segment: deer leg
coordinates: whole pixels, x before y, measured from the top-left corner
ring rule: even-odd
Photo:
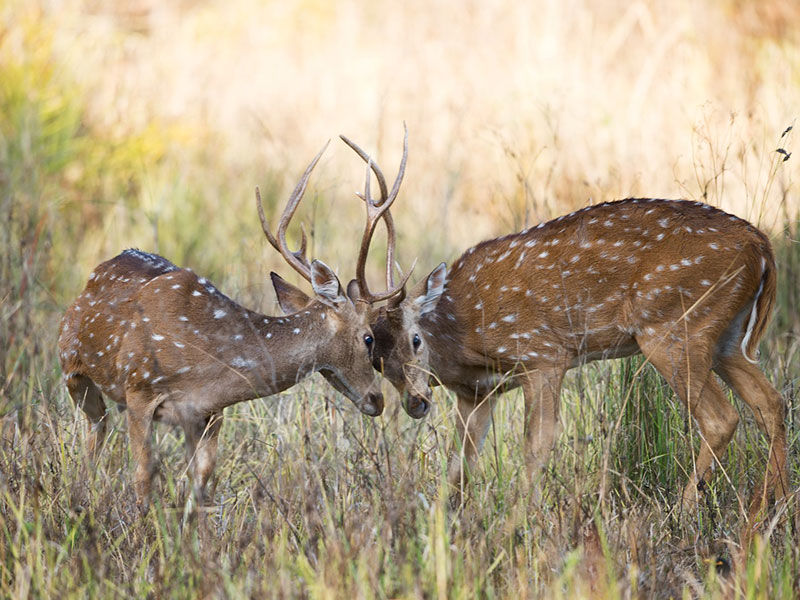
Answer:
[[[710,371],[709,353],[702,348],[683,347],[678,344],[664,344],[662,338],[636,339],[646,357],[667,381],[697,424],[701,437],[700,448],[695,460],[694,470],[682,494],[682,505],[685,511],[692,510],[698,504],[698,492],[711,475],[711,467],[719,462],[738,424],[739,418],[736,410],[728,401],[724,392]]]
[[[140,406],[135,402],[135,398],[130,398],[128,404],[128,424],[131,452],[134,465],[134,483],[137,507],[142,514],[146,513],[149,506],[152,471],[152,450],[151,445],[152,423],[152,412],[148,411],[146,405]]]
[[[74,374],[66,377],[66,384],[70,395],[73,401],[86,415],[89,421],[87,429],[87,448],[89,457],[92,461],[96,459],[105,436],[106,428],[106,405],[98,388],[88,376],[80,374]]]
[[[748,362],[740,353],[736,355],[720,357],[715,370],[726,383],[752,410],[757,424],[767,437],[770,447],[769,461],[765,480],[755,488],[751,499],[750,510],[751,516],[756,514],[770,496],[774,495],[776,500],[782,499],[787,494],[789,482],[786,464],[786,456],[785,403],[778,391],[771,385],[757,365]]]
[[[456,497],[452,499],[453,503],[460,504],[462,492],[470,471],[473,469],[486,436],[491,419],[492,410],[496,399],[490,396],[477,403],[471,398],[459,395],[457,400],[456,423],[456,442],[452,451],[448,469],[448,481],[451,487],[456,490]]]
[[[192,466],[193,484],[193,489],[198,505],[206,505],[206,485],[215,468],[219,435],[223,418],[222,413],[216,413],[208,417],[184,425],[186,444],[187,461]]]
[[[557,435],[561,383],[564,375],[564,369],[530,371],[520,377],[522,384],[525,402],[525,424],[524,429],[528,484],[533,486],[543,468],[547,463]],[[534,497],[539,499],[540,495],[538,488],[533,488]]]
[[[739,422],[738,413],[728,400],[723,390],[710,372],[700,394],[695,400],[694,406],[689,409],[697,424],[701,435],[700,449],[696,458],[693,476],[684,488],[682,499],[683,507],[688,510],[694,508],[698,501],[698,490],[703,482],[708,482],[712,474],[712,467],[719,462]]]

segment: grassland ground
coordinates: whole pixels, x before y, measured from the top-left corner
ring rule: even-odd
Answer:
[[[764,464],[765,444],[747,415],[698,514],[677,515],[674,509],[696,441],[667,387],[650,371],[631,381],[634,365],[622,363],[586,368],[571,377],[564,392],[563,433],[543,481],[545,504],[534,509],[523,481],[524,461],[521,451],[521,399],[514,393],[498,404],[487,446],[468,492],[469,502],[456,514],[449,510],[442,474],[452,436],[452,404],[446,394],[437,393],[437,410],[426,421],[412,422],[395,407],[378,420],[363,418],[317,380],[274,399],[246,404],[228,411],[221,447],[214,502],[200,527],[185,515],[175,493],[185,470],[180,436],[165,428],[156,429],[160,463],[155,507],[146,518],[137,517],[123,415],[112,415],[112,431],[96,467],[89,464],[84,451],[84,423],[59,384],[57,367],[44,368],[48,351],[32,364],[16,410],[4,417],[2,460],[2,591],[9,596],[69,597],[100,596],[355,597],[510,597],[526,593],[537,596],[650,597],[680,596],[684,588],[722,597],[727,586],[741,587],[747,597],[794,597],[797,588],[796,499],[756,539],[749,556],[727,581],[715,574],[714,561],[738,558],[743,500]],[[795,411],[797,373],[770,371]],[[597,503],[604,452],[610,452],[609,491],[602,506]],[[791,478],[797,482],[797,426],[789,421]],[[635,389],[626,409],[622,407],[629,385]],[[621,410],[625,413],[617,430],[611,427]]]
[[[31,312],[28,327],[8,342],[14,361],[3,384],[4,410],[0,456],[0,592],[9,597],[299,597],[678,597],[686,594],[726,598],[734,589],[745,597],[794,598],[798,588],[797,496],[762,524],[746,558],[740,547],[748,491],[765,468],[766,445],[747,411],[698,513],[683,516],[675,510],[698,437],[667,386],[648,365],[635,377],[642,359],[598,363],[570,372],[562,398],[562,434],[541,485],[545,502],[534,504],[523,476],[521,394],[509,393],[497,405],[484,452],[467,492],[468,501],[457,513],[449,508],[444,474],[448,451],[453,445],[453,399],[438,389],[434,413],[421,422],[409,419],[394,401],[378,420],[364,417],[320,380],[313,380],[277,397],[229,408],[222,436],[213,505],[200,518],[187,513],[177,491],[186,478],[181,435],[165,427],[155,428],[159,460],[154,508],[141,519],[135,508],[124,414],[110,413],[111,431],[96,466],[85,454],[85,418],[71,403],[61,383],[52,334],[60,312],[54,304]],[[796,243],[777,243],[784,302],[761,349],[768,376],[786,399],[792,490],[798,489],[798,354],[796,289],[788,285],[800,261]],[[723,578],[717,564],[733,570]]]

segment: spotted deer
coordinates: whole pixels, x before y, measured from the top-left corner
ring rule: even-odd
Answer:
[[[697,424],[702,439],[692,475],[682,494],[683,507],[691,508],[736,429],[739,418],[712,372],[717,374],[752,410],[755,420],[769,441],[768,467],[764,482],[755,488],[751,504],[752,515],[768,496],[783,497],[788,490],[784,401],[756,364],[757,345],[768,323],[776,296],[776,267],[771,245],[766,235],[746,221],[700,202],[634,198],[591,206],[522,231],[479,243],[456,260],[449,274],[442,263],[412,289],[393,296],[385,307],[373,307],[369,318],[377,341],[372,361],[402,394],[421,399],[405,408],[412,417],[424,416],[430,396],[428,375],[457,394],[457,435],[462,444],[451,456],[448,477],[459,498],[467,473],[474,465],[486,435],[496,397],[508,390],[522,386],[525,404],[525,444],[529,482],[546,463],[557,435],[560,391],[565,371],[591,361],[643,354],[670,385]],[[375,173],[385,199],[384,176],[368,154],[343,137]],[[383,215],[393,241],[394,231],[388,210]],[[370,244],[366,231],[361,254]],[[387,263],[387,282],[391,280],[391,263]],[[362,268],[359,288],[364,291]]]
[[[303,309],[283,317],[269,317],[239,305],[190,269],[181,269],[160,256],[130,249],[99,265],[90,275],[86,288],[66,312],[61,325],[59,348],[63,375],[71,397],[89,418],[89,452],[95,455],[104,437],[107,419],[103,395],[127,410],[137,505],[146,511],[149,499],[152,461],[150,443],[152,422],[159,421],[184,428],[186,455],[192,466],[193,486],[199,502],[203,502],[206,483],[213,472],[223,409],[235,403],[275,394],[288,388],[314,372],[320,371],[367,416],[382,414],[383,400],[370,359],[374,339],[363,303],[346,295],[333,271],[319,260],[309,263],[305,255],[305,233],[300,250],[290,252],[284,234],[302,197],[312,171],[324,151],[324,147],[309,165],[292,194],[281,217],[276,237],[269,230],[258,194],[258,211],[266,238],[295,270],[311,283],[315,296]]]
[[[699,483],[707,480],[736,429],[739,418],[711,371],[719,375],[750,407],[771,445],[766,489],[783,497],[787,490],[784,402],[756,365],[755,355],[775,301],[776,281],[774,257],[768,237],[745,221],[701,202],[629,199],[589,207],[521,232],[484,242],[470,249],[454,263],[437,306],[421,323],[433,357],[431,368],[439,379],[458,394],[458,435],[464,440],[463,455],[452,459],[448,475],[453,486],[464,480],[464,464],[472,466],[485,436],[497,393],[522,385],[526,407],[525,438],[530,479],[545,464],[556,437],[561,384],[566,370],[593,361],[642,353],[671,386],[697,424],[702,440],[692,476],[683,493],[684,508],[696,504]]]

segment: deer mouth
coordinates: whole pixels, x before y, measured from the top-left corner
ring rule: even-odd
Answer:
[[[430,409],[431,403],[425,396],[408,394],[405,399],[403,404],[406,412],[409,416],[415,419],[420,419],[426,416]]]

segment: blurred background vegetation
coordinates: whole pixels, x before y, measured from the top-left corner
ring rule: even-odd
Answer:
[[[353,191],[363,186],[364,164],[335,137],[344,132],[372,154],[392,178],[402,151],[403,120],[410,129],[409,165],[394,215],[399,229],[399,260],[405,268],[418,256],[418,276],[486,237],[506,233],[588,204],[635,195],[701,199],[752,220],[772,235],[781,268],[779,306],[765,349],[771,378],[795,407],[800,326],[798,158],[791,157],[800,93],[800,3],[780,0],[645,1],[448,1],[190,0],[0,0],[0,415],[23,431],[32,406],[54,406],[62,419],[75,417],[60,384],[55,349],[59,319],[95,264],[133,245],[199,271],[244,305],[270,312],[275,310],[267,276],[271,269],[298,281],[263,240],[255,213],[253,188],[258,184],[273,220],[308,161],[329,137],[335,139],[315,173],[300,215],[311,233],[311,254],[338,268],[343,278],[351,277],[364,215]],[[625,424],[638,424],[614,466],[646,485],[669,485],[683,476],[672,453],[687,451],[668,432],[682,427],[683,416],[666,398],[663,424],[642,412],[642,402],[663,402],[638,388]],[[579,376],[570,382],[567,405],[595,398],[592,411],[600,411],[605,392],[621,387],[615,410],[633,373],[630,366],[597,368],[588,382]],[[592,468],[584,453],[572,456],[574,473]],[[377,281],[383,248],[376,242],[371,272]],[[444,527],[431,512],[431,540]],[[440,590],[439,571],[430,572],[430,589]],[[566,431],[592,437],[568,419]],[[645,390],[663,389],[656,379],[644,380]],[[515,422],[514,409],[497,417]],[[430,551],[422,540],[413,552]]]
[[[130,245],[161,253],[181,265],[193,266],[249,303],[272,309],[265,283],[269,269],[287,270],[262,241],[253,206],[253,187],[260,184],[270,207],[282,203],[309,159],[326,140],[344,132],[367,148],[392,175],[401,151],[403,120],[410,128],[410,159],[401,199],[395,211],[400,231],[400,260],[405,266],[419,256],[421,272],[484,238],[514,230],[589,203],[637,195],[702,199],[747,217],[776,235],[798,215],[797,191],[791,188],[800,161],[781,162],[776,147],[789,147],[800,98],[800,4],[775,1],[718,0],[713,2],[464,2],[314,2],[99,0],[38,1],[4,0],[0,5],[0,161],[3,328],[3,378],[14,369],[13,333],[32,319],[55,319],[94,265]],[[363,216],[352,191],[363,185],[361,162],[337,140],[319,167],[299,219],[311,224],[312,252],[350,276]],[[20,311],[21,302],[39,310]]]

